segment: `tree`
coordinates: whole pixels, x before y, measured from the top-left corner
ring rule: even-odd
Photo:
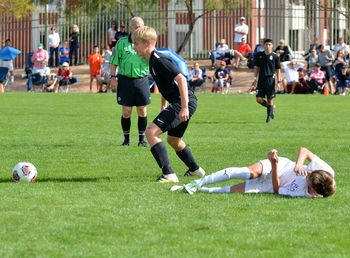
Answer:
[[[42,5],[50,3],[57,3],[57,6],[59,6],[61,1],[49,0],[41,0],[37,1],[33,0],[1,0],[0,5],[0,15],[7,16],[14,16],[18,18],[20,18],[28,15],[37,10],[36,8],[36,4]]]

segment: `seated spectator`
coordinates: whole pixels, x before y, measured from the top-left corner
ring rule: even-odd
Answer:
[[[27,91],[32,91],[33,89],[33,85],[40,85],[44,88],[47,83],[48,83],[51,73],[51,72],[50,68],[46,66],[46,61],[42,61],[41,65],[42,66],[38,68],[34,68],[32,73],[29,73],[27,76]]]
[[[229,74],[230,72],[228,68],[226,67],[226,63],[225,61],[221,61],[220,63],[220,67],[215,71],[213,81],[213,87],[211,91],[213,93],[217,93],[218,89],[219,90],[223,93],[224,93],[222,88],[227,86],[226,84],[229,78]]]
[[[225,39],[221,39],[215,50],[210,53],[211,63],[212,69],[216,68],[215,67],[216,58],[217,59],[221,59],[228,58],[229,60],[233,58],[234,55],[233,54],[226,43]]]
[[[343,51],[341,50],[340,50],[336,53],[336,57],[333,63],[334,71],[334,76],[337,77],[340,73],[342,68],[347,65],[346,60],[346,58]]]
[[[346,90],[350,82],[350,72],[348,66],[345,66],[345,65],[341,68],[341,72],[338,74],[337,79],[336,89],[336,93],[340,95],[346,95]]]
[[[310,93],[308,82],[309,78],[305,69],[301,68],[298,70],[299,74],[299,86],[296,90],[295,88],[295,93],[300,93],[305,94]]]
[[[203,72],[201,68],[200,68],[198,63],[195,63],[194,67],[193,68],[190,73],[190,79],[189,84],[190,86],[193,90],[194,92],[196,87],[201,87],[204,81],[203,76]]]
[[[256,53],[263,52],[265,51],[264,44],[264,38],[262,38],[258,41],[260,42],[255,46],[254,53],[254,57]]]
[[[67,62],[69,63],[69,51],[70,53],[69,43],[68,41],[64,41],[63,47],[61,47],[59,51],[60,59],[60,64],[64,64],[62,63]]]
[[[282,67],[285,73],[286,77],[283,81],[283,86],[285,94],[286,93],[299,93],[299,69],[302,69],[305,65],[301,63],[298,63],[294,60],[293,60],[289,62],[284,62],[282,63]]]
[[[321,92],[323,91],[323,87],[325,83],[325,73],[321,70],[321,66],[320,63],[316,63],[316,66],[314,70],[312,71],[311,72],[309,78],[309,93],[313,93],[317,91]]]
[[[65,86],[73,84],[77,82],[78,81],[77,78],[73,77],[73,74],[71,70],[68,62],[64,62],[60,68],[59,69],[57,75],[54,80],[54,81],[51,85],[46,88],[46,91],[51,92],[58,92],[60,86]]]
[[[324,45],[320,45],[319,50],[318,59],[321,66],[321,70],[325,72],[326,81],[328,82],[328,87],[331,94],[334,94],[335,91],[333,85],[331,78],[332,80],[332,64],[334,59],[333,55],[331,51],[327,49],[325,49]]]
[[[290,49],[288,45],[286,45],[284,39],[281,39],[279,43],[279,47],[278,45],[276,49],[275,48],[275,52],[276,52],[278,56],[279,54],[280,62],[290,61],[292,58],[292,54]]]
[[[236,60],[234,67],[237,68],[239,67],[241,59],[241,55],[242,56],[246,59],[248,58],[249,53],[253,52],[251,46],[247,43],[246,38],[242,38],[242,42],[238,44],[238,46],[236,50],[235,51],[235,62]]]
[[[112,54],[112,52],[107,44],[105,51],[104,49],[102,56],[103,58],[103,62],[101,72],[101,76],[96,76],[98,85],[99,83],[100,91],[98,92],[102,92],[104,93],[108,92],[108,89],[110,89],[113,91],[113,89],[111,89],[111,79],[110,70],[109,60]]]
[[[43,62],[47,64],[49,60],[49,55],[47,50],[43,49],[43,44],[41,43],[39,43],[36,51],[35,50],[32,57],[33,67],[35,69],[41,69],[42,67]]]
[[[318,61],[318,56],[317,51],[316,49],[312,49],[309,56],[308,55],[307,61],[308,67],[308,71],[311,72],[313,70],[315,70],[316,64]]]
[[[347,58],[349,55],[349,48],[347,44],[345,42],[343,37],[339,37],[338,42],[339,43],[336,43],[333,47],[333,54],[336,55],[337,55],[339,51],[342,51],[343,55]]]

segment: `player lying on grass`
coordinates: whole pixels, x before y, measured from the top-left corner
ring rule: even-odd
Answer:
[[[214,193],[273,193],[293,197],[306,197],[310,198],[322,196],[328,197],[334,194],[336,190],[336,186],[334,178],[334,170],[324,161],[307,149],[301,146],[295,163],[287,158],[282,157],[278,157],[276,148],[268,152],[268,159],[262,160],[248,167],[233,167],[227,168],[197,180],[194,180],[188,184],[183,186],[172,186],[171,191],[182,190],[192,194],[198,190],[203,192]],[[231,179],[245,179],[245,182],[233,186],[215,187],[204,187],[206,185]],[[304,165],[305,160],[311,161],[308,165]]]

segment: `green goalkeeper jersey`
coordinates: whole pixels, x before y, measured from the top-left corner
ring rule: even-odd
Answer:
[[[114,50],[109,62],[111,64],[118,66],[118,74],[131,78],[139,78],[147,76],[149,73],[149,66],[148,61],[141,57],[137,55],[137,54],[133,48],[133,44],[129,41],[129,37],[128,36],[120,38],[117,43]]]

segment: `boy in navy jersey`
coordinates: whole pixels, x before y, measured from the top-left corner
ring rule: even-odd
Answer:
[[[189,148],[182,139],[188,125],[190,118],[195,112],[197,105],[197,100],[192,90],[189,89],[186,78],[181,72],[173,60],[156,51],[155,47],[157,35],[154,29],[146,26],[136,30],[132,35],[132,39],[136,53],[149,61],[150,72],[162,96],[161,107],[161,112],[146,129],[146,138],[151,147],[151,151],[159,166],[162,170],[162,175],[158,179],[159,183],[178,182],[178,179],[171,166],[165,146],[160,138],[161,133],[168,132],[167,142],[172,146],[178,156],[186,165],[188,169],[184,176],[204,176],[205,172],[196,162]],[[169,103],[168,107],[165,102]]]
[[[271,117],[273,119],[275,115],[274,112],[275,107],[273,103],[273,99],[276,96],[275,91],[275,78],[277,73],[277,79],[278,83],[282,82],[280,62],[279,58],[277,54],[273,52],[273,43],[271,39],[264,39],[264,45],[265,51],[257,53],[254,59],[254,78],[253,87],[256,88],[256,101],[263,106],[267,108],[267,114],[266,123],[269,123]],[[265,101],[265,95],[267,99]]]

